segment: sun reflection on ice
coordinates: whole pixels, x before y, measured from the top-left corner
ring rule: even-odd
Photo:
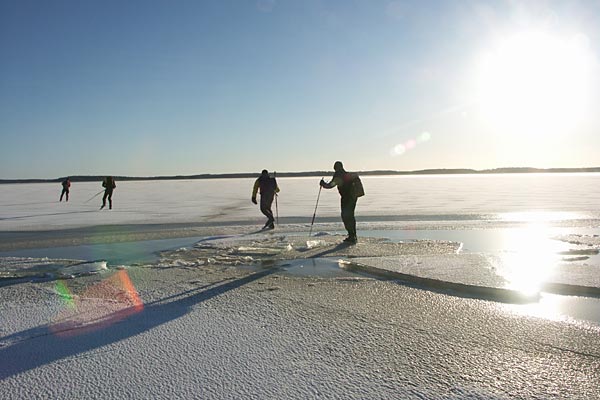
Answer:
[[[569,319],[562,313],[563,303],[561,296],[551,295],[543,295],[538,302],[518,305],[511,305],[510,308],[520,314],[557,321]]]
[[[501,247],[502,251],[494,264],[497,273],[506,279],[506,288],[515,290],[527,296],[534,296],[539,295],[539,300],[533,303],[505,305],[514,312],[523,315],[557,321],[563,321],[580,324],[579,320],[597,324],[600,301],[596,299],[559,295],[542,292],[545,284],[553,282],[559,266],[564,262],[563,254],[572,247],[569,243],[555,239],[556,230],[549,226],[549,221],[556,221],[570,213],[523,212],[502,216],[508,220],[514,221],[519,220],[528,224],[523,228],[509,229],[503,232]]]
[[[508,288],[513,289],[528,295],[533,295],[539,292],[541,287],[552,274],[559,259],[557,243],[548,237],[548,227],[542,223],[531,223],[526,228],[511,230],[504,239],[503,247],[508,251],[500,255],[501,264],[498,269],[508,282]]]
[[[550,221],[564,221],[581,219],[585,217],[578,213],[573,212],[551,211],[529,211],[527,212],[509,212],[500,214],[498,218],[502,221],[511,222],[519,222],[534,223],[538,226],[541,225],[545,226],[546,223]]]

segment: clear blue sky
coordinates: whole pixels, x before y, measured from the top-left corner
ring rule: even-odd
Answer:
[[[451,168],[490,168],[511,166],[564,167],[600,166],[599,73],[600,1],[416,1],[318,0],[112,1],[60,1],[0,0],[0,178],[49,178],[79,174],[150,175],[276,171],[301,171],[331,169],[334,160],[343,160],[348,170]]]

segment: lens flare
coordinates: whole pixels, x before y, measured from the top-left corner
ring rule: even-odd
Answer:
[[[395,155],[401,155],[405,153],[406,152],[406,148],[403,144],[399,144],[395,146],[393,151]]]
[[[431,138],[431,136],[429,132],[424,132],[420,134],[418,138],[418,141],[422,143],[422,142],[426,142],[430,140]]]
[[[431,134],[428,132],[423,132],[415,138],[411,138],[402,143],[395,145],[389,153],[393,156],[397,156],[405,154],[407,151],[415,149],[419,144],[427,142],[431,139]]]
[[[54,324],[50,326],[50,331],[59,336],[74,336],[105,328],[134,314],[142,311],[144,306],[126,270],[119,270],[111,276],[86,289],[80,294],[74,296],[65,281],[59,281],[56,286],[57,293],[65,300],[66,306],[58,315]]]
[[[55,290],[64,301],[65,305],[70,309],[74,309],[75,305],[72,293],[71,292],[64,281],[60,280],[56,282],[55,289]]]

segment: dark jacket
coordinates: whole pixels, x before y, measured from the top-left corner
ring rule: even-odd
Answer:
[[[116,184],[113,177],[108,177],[106,178],[105,178],[102,184],[103,187],[107,190],[112,191],[115,187],[116,189]]]
[[[276,179],[271,177],[267,176],[266,177],[261,175],[255,182],[252,193],[252,197],[255,198],[257,193],[260,189],[261,196],[269,196],[279,192],[280,190],[277,184]]]

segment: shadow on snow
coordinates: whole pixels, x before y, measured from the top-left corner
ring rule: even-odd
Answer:
[[[222,281],[216,286],[212,284],[190,290],[146,304],[140,309],[132,307],[116,312],[102,319],[83,326],[70,327],[64,324],[57,330],[57,325],[44,325],[0,338],[0,350],[0,380],[61,360],[130,338],[186,315],[193,306],[265,277],[275,272],[277,267],[257,272],[240,279]],[[13,340],[14,344],[2,344]],[[122,323],[106,323],[118,321]]]

